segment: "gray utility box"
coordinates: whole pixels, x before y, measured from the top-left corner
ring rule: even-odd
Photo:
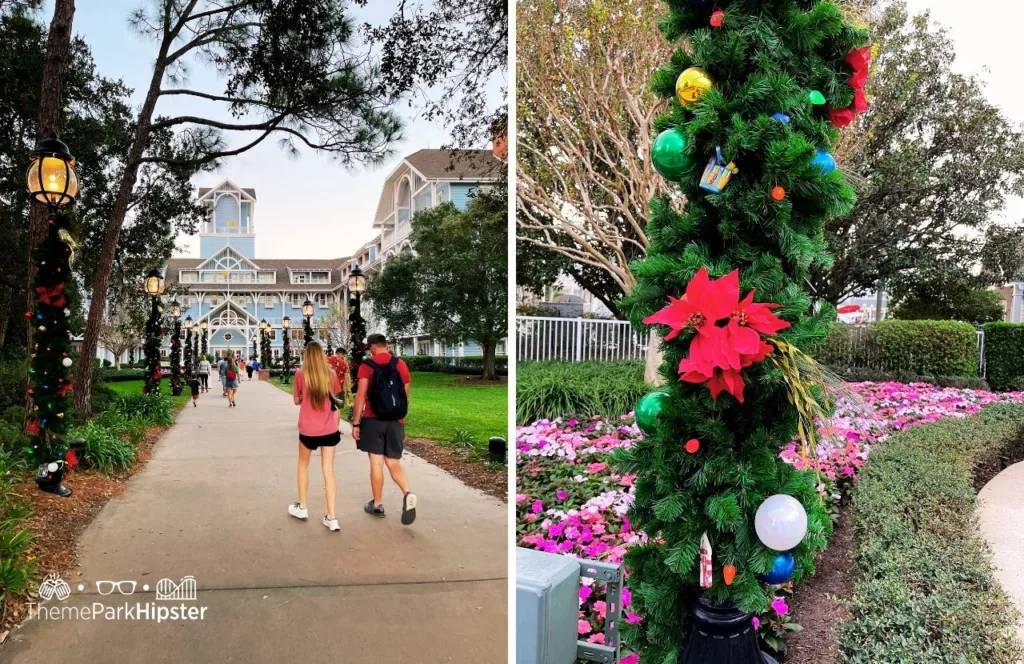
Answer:
[[[580,564],[575,558],[516,547],[516,554],[516,660],[517,664],[572,664],[577,658],[577,623],[579,606]]]

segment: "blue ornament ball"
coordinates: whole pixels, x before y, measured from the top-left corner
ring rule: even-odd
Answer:
[[[790,122],[789,116],[785,114],[780,112],[781,113],[776,113],[771,116],[772,120],[779,122],[787,126]]]
[[[776,555],[773,561],[773,567],[770,572],[760,577],[761,580],[768,584],[773,585],[784,583],[790,579],[795,569],[795,560],[791,552],[784,552]]]
[[[836,169],[836,164],[834,158],[827,151],[819,149],[811,162],[819,171],[822,176],[827,175]]]

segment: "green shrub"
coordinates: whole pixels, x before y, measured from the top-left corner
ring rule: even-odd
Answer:
[[[81,438],[85,440],[85,448],[82,455],[82,462],[84,466],[90,467],[109,474],[118,470],[124,470],[130,468],[136,460],[136,447],[131,441],[119,435],[117,431],[93,420],[80,427],[71,430],[69,438]]]
[[[1015,611],[993,578],[989,553],[979,534],[975,514],[974,467],[995,461],[1003,450],[1019,442],[1024,434],[1024,404],[992,406],[969,418],[946,420],[896,434],[873,451],[853,492],[851,526],[853,530],[854,588],[850,603],[851,619],[840,628],[839,640],[846,664],[875,664],[893,662],[904,664],[1013,664],[1021,653],[1015,639]]]
[[[107,382],[116,382],[138,380],[142,380],[146,377],[144,369],[124,368],[125,364],[121,369],[103,369],[98,373],[100,380]]]
[[[21,454],[0,448],[0,607],[5,596],[12,595],[23,595],[32,590],[33,582],[36,576],[36,564],[34,559],[29,556],[29,549],[34,538],[26,523],[31,511],[29,503],[14,492],[14,484],[28,470]]]
[[[863,326],[853,326],[835,323],[824,343],[809,350],[817,360],[844,377],[854,369],[870,369],[891,374],[972,378],[979,377],[977,333],[973,326],[958,321],[904,320],[886,320]]]
[[[483,371],[483,356],[450,357],[422,355],[402,356],[410,371],[423,371],[447,373],[466,375],[481,375]],[[507,375],[508,365],[508,357],[500,355],[495,357],[495,367],[497,375]]]
[[[1024,324],[995,322],[984,325],[984,351],[986,370],[986,378],[993,389],[998,391],[1021,390],[1024,386]]]
[[[113,398],[112,409],[128,417],[136,420],[146,425],[155,425],[170,426],[174,423],[173,404],[171,398],[164,394],[148,394],[139,392],[139,393],[118,394]]]
[[[22,360],[13,360],[0,363],[0,411],[13,406],[24,406],[28,387],[26,369],[26,363]]]
[[[615,417],[631,411],[640,397],[651,389],[644,381],[644,364],[640,362],[588,362],[572,363],[550,362],[531,362],[517,364],[516,393],[516,419],[519,424],[527,424],[536,420],[563,417],[590,418],[593,414]]]

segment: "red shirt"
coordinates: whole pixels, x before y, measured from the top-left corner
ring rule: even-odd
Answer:
[[[396,368],[400,375],[403,383],[407,385],[411,383],[411,377],[407,365],[402,359],[397,359]],[[363,361],[358,368],[357,380],[368,379],[372,379],[374,369]],[[380,353],[369,358],[378,365],[383,367],[391,361],[392,356],[388,353]],[[362,417],[375,418],[370,405],[368,396],[365,400]],[[398,421],[404,424],[404,418]]]

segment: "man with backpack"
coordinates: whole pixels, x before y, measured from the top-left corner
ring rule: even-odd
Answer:
[[[403,506],[401,522],[409,526],[416,518],[417,497],[410,492],[401,459],[404,447],[404,418],[408,410],[411,379],[406,362],[389,354],[385,336],[371,333],[367,339],[371,355],[359,365],[353,416],[353,433],[358,449],[368,453],[370,464],[370,478],[372,498],[363,508],[367,513],[380,518],[385,516],[382,500],[383,484],[383,468],[385,464],[393,480],[403,493]]]

